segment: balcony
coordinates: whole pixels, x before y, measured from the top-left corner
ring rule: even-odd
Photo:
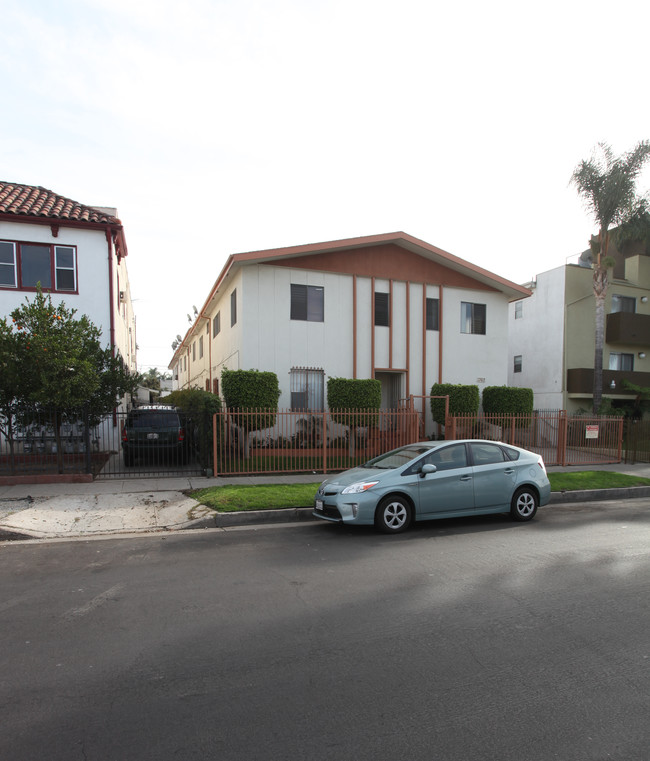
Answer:
[[[627,396],[632,397],[637,394],[623,386],[623,381],[626,380],[638,386],[650,387],[650,372],[623,371],[603,370],[603,396]],[[594,372],[593,368],[574,368],[567,371],[567,393],[591,397],[593,393],[593,380]],[[613,380],[616,387],[610,387]]]
[[[606,343],[624,345],[638,347],[650,348],[650,314],[640,314],[628,312],[615,312],[607,315],[606,322]]]

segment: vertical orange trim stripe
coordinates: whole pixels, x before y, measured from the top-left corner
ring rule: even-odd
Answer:
[[[392,278],[389,282],[389,360],[388,364],[389,368],[393,369],[393,317],[394,313],[393,308],[393,282]]]
[[[438,383],[442,383],[443,373],[443,300],[443,286],[439,284],[439,360]]]
[[[423,396],[427,395],[426,384],[426,365],[427,361],[426,342],[426,283],[423,283],[422,288],[422,386],[421,393]]]
[[[406,375],[406,381],[405,396],[410,397],[410,282],[406,281],[406,297],[405,301],[406,317],[406,366],[407,370]]]
[[[357,342],[358,338],[357,333],[357,276],[353,274],[353,353],[353,379],[357,379],[357,349],[358,345]]]
[[[374,366],[375,364],[375,278],[374,275],[371,279],[371,372],[370,376],[373,380],[375,376]]]

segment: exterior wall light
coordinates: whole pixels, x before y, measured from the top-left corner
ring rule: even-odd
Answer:
[[[612,380],[610,383],[610,389],[614,389],[616,388],[616,384],[615,380]]]
[[[646,357],[646,353],[642,351],[638,353],[638,357],[641,359],[645,359]]]

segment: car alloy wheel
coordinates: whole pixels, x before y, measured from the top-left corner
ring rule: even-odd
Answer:
[[[518,521],[527,521],[532,519],[537,511],[538,503],[538,498],[536,493],[530,487],[522,487],[516,491],[512,498],[511,507],[511,514],[512,518]]]
[[[410,504],[403,497],[386,497],[380,503],[377,509],[375,522],[378,529],[385,533],[398,533],[403,531],[410,525],[412,512]]]

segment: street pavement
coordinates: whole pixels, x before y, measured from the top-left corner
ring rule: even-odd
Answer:
[[[83,537],[205,528],[226,528],[230,526],[311,519],[311,506],[301,506],[291,509],[258,511],[238,513],[216,513],[187,495],[193,490],[230,484],[251,485],[289,483],[318,483],[325,477],[321,474],[311,473],[296,475],[248,476],[225,478],[188,477],[115,479],[76,484],[28,484],[0,486],[0,540],[21,537],[40,539]],[[553,493],[551,502],[557,503],[640,497],[650,497],[650,486],[608,490]],[[650,478],[650,463],[627,464],[620,463],[596,466],[547,467],[548,472],[587,470],[607,470]]]

